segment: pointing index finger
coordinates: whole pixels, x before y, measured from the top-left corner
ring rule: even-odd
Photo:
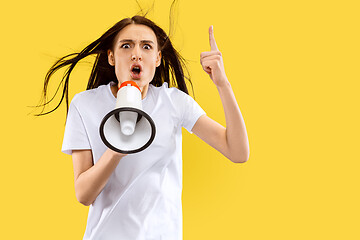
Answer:
[[[210,42],[211,51],[218,51],[218,49],[215,39],[214,35],[213,26],[211,25],[209,29],[209,44]]]

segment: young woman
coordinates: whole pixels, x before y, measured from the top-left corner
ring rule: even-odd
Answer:
[[[221,52],[217,48],[213,33],[213,27],[209,28],[210,51],[201,53],[200,60],[202,66],[217,88],[223,105],[226,121],[226,128],[209,118],[196,102],[189,96],[185,82],[182,58],[173,47],[166,33],[153,22],[141,15],[124,19],[117,23],[99,38],[80,52],[63,57],[50,69],[46,77],[44,88],[44,98],[46,97],[47,85],[53,73],[63,67],[70,65],[63,79],[64,85],[61,101],[54,110],[60,105],[64,97],[68,103],[67,96],[69,77],[76,64],[85,57],[92,54],[97,55],[86,91],[79,93],[73,98],[69,107],[62,149],[63,153],[72,154],[76,196],[79,202],[90,207],[84,239],[178,239],[182,239],[182,207],[181,202],[182,182],[181,127],[186,128],[235,163],[242,163],[248,161],[249,147],[244,121],[224,69]],[[141,90],[143,110],[151,116],[157,127],[156,135],[152,144],[142,152],[125,155],[107,148],[100,138],[99,129],[102,118],[115,107],[117,89],[120,84],[129,80],[135,81]]]

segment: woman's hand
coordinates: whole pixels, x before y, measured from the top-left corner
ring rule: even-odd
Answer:
[[[109,147],[107,151],[110,153],[110,154],[112,157],[116,159],[116,158],[120,158],[120,159],[128,155],[129,154],[126,154],[120,153],[110,149]]]
[[[221,87],[225,84],[229,84],[225,73],[223,61],[221,52],[218,49],[214,36],[213,30],[213,26],[210,26],[209,31],[209,39],[211,50],[208,52],[202,52],[200,55],[200,62],[205,72],[209,75],[211,79],[217,87]]]
[[[235,97],[234,93],[226,76],[221,52],[218,50],[213,31],[212,25],[209,29],[209,40],[211,49],[210,52],[202,52],[200,60],[201,64],[204,70],[210,77],[216,86],[224,109],[226,124],[226,128],[210,118],[206,115],[201,116],[197,121],[192,129],[193,134],[194,133],[204,141],[216,149],[233,162],[236,163],[243,163],[248,160],[250,151],[248,139],[245,124]]]
[[[89,148],[85,150],[73,150],[72,155],[74,169],[75,191],[76,196],[79,202],[87,206],[93,203],[105,186],[108,180],[120,161],[126,154],[119,153],[114,151],[110,149],[107,149],[97,162],[96,164],[93,164],[93,157],[92,152]]]

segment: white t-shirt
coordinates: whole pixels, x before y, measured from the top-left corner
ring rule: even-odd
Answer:
[[[190,96],[175,88],[169,88],[165,82],[160,88],[150,85],[146,96],[142,101],[143,109],[154,121],[156,128],[156,137],[150,146],[141,152],[130,154],[122,158],[103,189],[89,209],[87,224],[84,239],[161,240],[182,240],[182,205],[181,201],[182,187],[182,139],[181,128],[185,128],[190,132],[199,117],[205,113],[201,108]],[[88,90],[75,95],[70,105],[65,129],[62,152],[70,155],[74,149],[92,149],[94,165],[107,149],[106,145],[102,142],[99,132],[100,123],[105,115],[115,108],[116,99],[110,90],[113,82],[94,89]]]

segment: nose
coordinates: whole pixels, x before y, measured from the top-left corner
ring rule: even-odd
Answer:
[[[131,57],[132,62],[133,61],[141,61],[142,59],[141,53],[138,45],[137,47],[135,47]]]

